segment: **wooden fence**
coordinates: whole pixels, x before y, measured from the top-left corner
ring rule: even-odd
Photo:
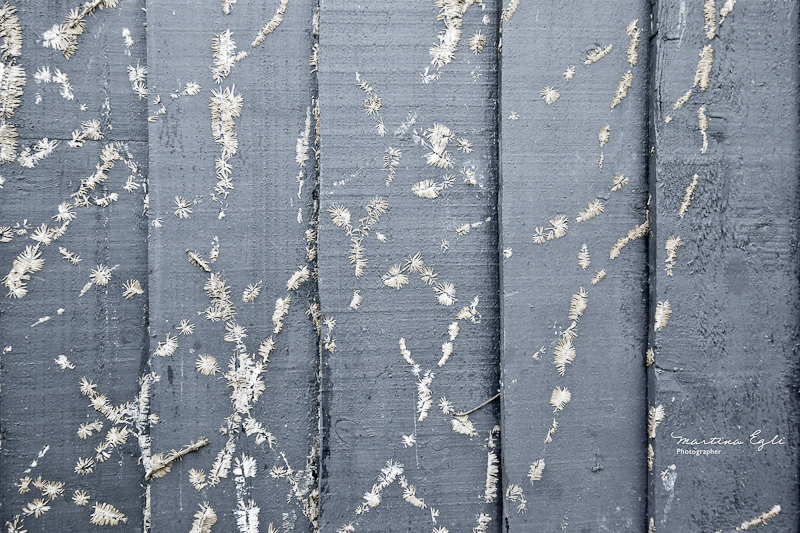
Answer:
[[[0,519],[7,533],[54,531],[328,532],[475,531],[675,532],[792,531],[800,530],[797,331],[800,305],[798,234],[798,6],[796,1],[549,3],[440,0],[434,2],[198,1],[91,0],[87,2],[19,0],[0,9],[0,258],[8,297],[0,303]]]

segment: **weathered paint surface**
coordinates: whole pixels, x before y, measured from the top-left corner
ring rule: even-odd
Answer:
[[[31,272],[23,291],[0,302],[1,521],[6,532],[109,530],[130,531],[361,531],[671,531],[798,530],[798,416],[796,355],[798,294],[798,59],[796,2],[617,2],[610,6],[476,3],[358,4],[314,1],[241,2],[28,2],[17,2],[23,46],[5,58],[26,72],[18,107],[4,82],[5,121],[20,132],[13,160],[0,166],[0,237],[3,277],[48,226],[51,243],[39,243],[43,268]],[[76,7],[89,13],[70,60],[53,47],[53,29]],[[0,14],[9,51],[14,25]],[[43,137],[59,145],[33,158]],[[169,471],[154,468],[173,453]],[[95,119],[103,139],[87,134]]]
[[[167,112],[150,125],[151,210],[150,215],[150,354],[154,354],[169,332],[181,346],[169,357],[150,356],[150,366],[162,379],[154,386],[153,407],[162,421],[152,429],[153,453],[175,450],[204,435],[212,443],[182,460],[165,478],[152,480],[152,530],[190,530],[198,504],[208,501],[217,514],[216,530],[239,531],[268,531],[269,524],[298,531],[312,531],[312,522],[302,513],[315,507],[317,439],[317,331],[307,312],[317,296],[313,279],[294,290],[287,289],[287,281],[298,268],[315,269],[307,257],[306,230],[314,227],[315,162],[314,153],[314,79],[308,62],[314,39],[311,31],[315,5],[305,0],[289,3],[282,24],[257,47],[251,46],[259,31],[275,14],[278,4],[233,4],[230,15],[223,15],[219,3],[175,2],[148,6],[150,103],[159,96]],[[227,90],[241,98],[241,116],[233,118],[237,146],[228,161],[230,187],[220,185],[215,166],[225,148],[212,135],[210,101]],[[213,77],[212,39],[228,30],[235,45],[232,57],[246,51],[247,57],[232,63],[229,74],[216,83]],[[209,321],[206,310],[214,303],[204,287],[214,273],[227,283],[235,316]],[[250,396],[251,401],[235,404],[233,383],[240,379],[248,383],[263,379],[264,393]],[[276,299],[291,295],[291,305],[278,334],[272,320]],[[264,361],[258,347],[271,337],[275,345],[260,379],[247,365]],[[206,377],[194,368],[199,355],[215,356],[221,372]],[[188,478],[188,469],[203,469],[209,485],[197,491]],[[176,197],[187,199],[193,212],[185,220],[174,215]],[[236,472],[237,462],[250,457],[258,464],[253,476]],[[211,485],[216,458],[231,464],[217,485]],[[246,424],[252,418],[275,438],[263,442]],[[296,162],[298,137],[310,142],[303,167]],[[188,81],[202,85],[199,94],[171,98],[169,94],[181,93]],[[183,318],[196,325],[193,335],[182,336],[176,329]],[[187,251],[196,252],[207,264],[210,273],[189,262]],[[245,302],[243,294],[250,284],[261,288],[257,297]],[[296,485],[272,468],[289,468]],[[231,331],[237,326],[246,330],[241,337]],[[160,105],[149,106],[153,116]],[[191,512],[175,513],[176,506]],[[302,185],[296,178],[303,171]]]
[[[495,115],[497,62],[495,51],[498,8],[493,2],[472,5],[463,16],[463,34],[453,61],[436,69],[428,52],[444,26],[433,3],[359,5],[337,1],[324,3],[321,11],[320,84],[321,136],[320,297],[323,316],[334,318],[335,352],[322,349],[323,388],[320,527],[329,532],[353,522],[357,531],[402,531],[443,527],[455,532],[476,528],[481,513],[491,518],[488,531],[499,531],[500,483],[490,503],[485,498],[488,452],[489,434],[498,421],[497,401],[469,416],[476,433],[473,437],[452,431],[453,414],[444,414],[438,405],[444,396],[460,413],[478,405],[498,393],[497,215],[496,210],[497,168]],[[388,210],[363,238],[364,255],[368,262],[360,279],[348,260],[351,241],[344,228],[335,226],[327,210],[333,205],[348,207],[355,229],[366,214],[364,207],[377,196],[388,201]],[[404,476],[427,508],[414,507],[404,500],[399,479],[381,491],[381,504],[359,515],[356,511],[388,460],[403,464]],[[439,276],[433,285],[421,280],[421,272],[405,269],[408,283],[398,290],[381,281],[394,264],[403,266],[416,253]],[[437,124],[445,125],[451,133],[446,150],[454,161],[450,169],[427,165],[426,155],[434,152],[426,132]],[[413,194],[413,186],[427,178],[440,185],[448,174],[455,178],[452,187],[438,190],[434,199]],[[427,416],[420,421],[418,384],[429,370],[434,373],[429,388],[432,403]],[[364,108],[369,95],[357,85],[357,73],[383,102],[377,114],[369,115]],[[453,283],[456,300],[449,306],[438,303],[436,283]],[[383,160],[389,146],[402,152],[391,184]],[[469,50],[468,37],[479,30],[489,38],[484,50],[476,55]],[[478,297],[476,320],[457,320],[458,312]],[[400,352],[401,337],[420,371],[418,377]],[[454,352],[440,368],[443,343],[452,342]],[[469,139],[473,152],[457,151],[459,138]],[[349,307],[355,290],[363,299],[357,311]],[[457,321],[460,333],[452,341],[447,327]],[[381,117],[388,131],[382,137],[375,128]],[[464,171],[474,172],[476,185],[466,184]],[[406,448],[402,436],[415,436],[416,445]],[[454,229],[466,223],[470,232],[460,236]]]
[[[711,40],[704,34],[702,5],[688,3],[685,11],[661,1],[654,13],[658,31],[654,48],[651,180],[653,227],[650,252],[651,342],[656,358],[649,374],[648,405],[663,406],[665,415],[652,441],[656,453],[647,496],[656,531],[731,531],[779,504],[781,512],[762,530],[793,531],[798,529],[797,469],[798,443],[797,404],[798,229],[797,4],[793,2],[737,3]],[[714,48],[709,87],[704,92],[698,84],[688,102],[675,111],[674,102],[692,86],[701,51],[706,45]],[[666,241],[673,236],[682,239],[672,277],[665,272]],[[672,311],[664,329],[654,331],[655,307],[668,300]],[[697,112],[703,106],[708,120],[708,148],[704,155]],[[737,439],[741,444],[691,446],[676,437],[692,440]],[[694,175],[698,177],[691,204],[680,217],[681,205]],[[720,450],[713,455],[687,455],[704,450]]]
[[[522,488],[529,512],[518,513],[517,502],[506,493],[504,515],[510,531],[595,530],[642,531],[645,521],[645,411],[646,243],[643,237],[628,244],[615,259],[609,256],[617,241],[646,219],[649,6],[643,2],[618,2],[602,10],[589,3],[538,5],[523,2],[504,25],[501,79],[501,249],[511,249],[512,257],[502,260],[503,482],[505,491]],[[577,334],[571,341],[573,362],[562,362],[563,376],[554,362],[566,330]],[[634,79],[625,99],[611,108],[619,80],[629,71]],[[640,36],[635,65],[629,64],[629,24],[635,20]],[[555,387],[570,391],[570,401],[557,411],[550,401]],[[570,319],[571,301],[585,291],[586,311]],[[587,66],[587,54],[612,45],[611,53]],[[550,229],[556,216],[565,216],[568,228],[563,236]],[[578,260],[584,244],[590,263],[584,270]],[[558,98],[548,104],[546,88],[557,90]],[[528,475],[544,460],[539,480]],[[626,184],[614,191],[614,177],[621,175]],[[604,212],[586,205],[599,200]]]
[[[135,279],[147,290],[147,218],[143,204],[148,161],[145,101],[138,98],[128,80],[127,65],[146,58],[143,2],[126,2],[117,9],[102,11],[89,19],[75,55],[68,61],[58,50],[42,47],[42,34],[61,21],[76,4],[66,1],[42,3],[26,1],[15,3],[22,27],[22,55],[7,59],[24,68],[26,80],[19,108],[8,121],[18,127],[20,152],[44,139],[59,141],[54,150],[30,169],[15,160],[0,167],[3,178],[0,224],[14,228],[13,241],[0,244],[4,277],[19,253],[38,242],[30,238],[43,223],[52,229],[63,223],[54,219],[62,202],[72,203],[83,179],[92,174],[106,144],[116,146],[123,158],[136,165],[136,171],[120,160],[108,173],[108,180],[90,194],[91,205],[77,208],[63,235],[49,245],[39,244],[44,269],[30,275],[23,299],[3,298],[0,304],[0,337],[2,345],[2,393],[0,397],[0,423],[2,427],[2,465],[0,469],[0,517],[5,531],[18,514],[21,528],[30,531],[88,531],[94,502],[107,502],[125,515],[130,530],[141,530],[143,501],[138,441],[132,436],[104,462],[95,461],[92,472],[82,476],[75,471],[78,458],[95,458],[95,448],[113,426],[80,394],[80,378],[87,375],[114,406],[134,400],[138,392],[138,378],[147,344],[147,299],[140,294],[127,300],[121,297],[126,280]],[[46,481],[63,484],[63,493],[48,503],[50,509],[38,518],[24,515],[24,506],[45,496],[32,484],[39,476]],[[99,120],[102,140],[87,140],[82,147],[71,148],[72,132],[89,120]],[[36,73],[46,67],[54,77],[58,70],[67,75],[72,100],[61,95],[63,84],[36,80]],[[81,291],[99,265],[107,266],[112,276],[106,285],[92,284],[81,297]],[[103,421],[103,431],[85,439],[78,438],[79,425],[97,419]],[[85,490],[91,499],[87,506],[75,506],[71,498],[76,490]],[[94,204],[94,198],[117,192],[119,199],[106,207]],[[72,265],[58,252],[62,247],[81,257],[79,265]],[[121,30],[127,27],[135,44],[126,48]],[[75,368],[62,368],[54,360],[63,354]],[[129,192],[123,189],[130,174],[139,188]],[[27,493],[22,488],[24,477],[32,480]]]

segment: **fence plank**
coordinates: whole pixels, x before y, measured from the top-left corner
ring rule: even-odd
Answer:
[[[202,3],[183,1],[148,6],[150,103],[160,96],[160,103],[149,107],[155,119],[150,128],[151,208],[150,264],[151,366],[162,379],[153,385],[153,409],[162,419],[152,430],[152,453],[167,453],[206,436],[211,443],[174,464],[171,474],[151,482],[153,531],[188,531],[206,501],[218,518],[214,530],[227,531],[312,530],[316,515],[317,399],[317,331],[306,312],[316,300],[313,259],[308,257],[306,231],[314,229],[315,159],[314,80],[309,63],[313,42],[312,28],[315,6],[313,2],[231,3],[228,16],[218,2]],[[284,20],[259,44],[252,46],[260,32],[280,10]],[[180,218],[175,199],[189,203],[188,218]],[[195,325],[192,335],[179,335],[181,319]],[[192,483],[190,469],[204,470],[205,482]],[[287,299],[287,312],[274,317],[277,299]],[[177,340],[178,348],[168,356],[167,336]],[[185,89],[190,81],[202,87],[195,96]],[[212,57],[212,42],[219,39],[219,58]],[[220,116],[215,127],[210,109],[215,106]],[[296,289],[286,283],[297,271]],[[192,265],[187,251],[198,254]]]
[[[13,240],[0,244],[4,276],[27,246],[37,246],[44,263],[40,271],[29,271],[30,279],[21,280],[28,292],[20,298],[4,298],[0,304],[0,337],[2,341],[2,392],[0,398],[3,450],[0,466],[0,521],[6,531],[11,523],[21,531],[92,531],[93,504],[107,503],[125,515],[128,527],[141,530],[143,497],[136,435],[131,435],[125,444],[107,449],[109,456],[102,462],[94,446],[103,443],[114,427],[139,432],[135,416],[127,415],[115,426],[80,393],[80,378],[85,375],[114,406],[133,400],[137,396],[139,371],[147,346],[147,295],[123,299],[124,283],[134,278],[147,291],[147,217],[143,213],[144,187],[147,174],[147,135],[144,104],[131,89],[126,66],[145,56],[143,1],[128,2],[88,17],[75,54],[68,60],[60,51],[42,46],[43,35],[55,24],[61,24],[76,2],[47,2],[15,1],[22,37],[21,49],[5,58],[2,96],[5,111],[9,98],[8,67],[13,63],[25,70],[19,108],[3,122],[16,126],[20,141],[0,170],[3,177],[0,225],[13,228]],[[74,194],[101,163],[101,152],[108,145],[122,157],[106,169],[107,180],[86,191],[85,207]],[[72,130],[81,130],[82,121],[96,120],[103,137],[71,148]],[[104,427],[84,439],[79,436],[79,426],[98,419]],[[5,44],[14,41],[13,23],[3,18]],[[75,491],[85,491],[90,499],[83,507],[72,504]],[[49,483],[61,495],[45,495],[36,479]],[[58,143],[52,150],[32,148],[44,138]],[[127,48],[121,32],[127,27],[135,44]],[[78,471],[79,459],[91,459],[93,464]],[[72,265],[59,251],[79,255]],[[49,228],[49,240],[36,231],[44,224]],[[129,175],[139,189],[124,190]],[[49,509],[35,508],[37,498]]]
[[[489,1],[449,13],[448,23],[463,30],[453,60],[437,69],[428,52],[446,26],[433,3],[357,4],[334,1],[322,5],[320,52],[321,167],[320,292],[323,317],[336,320],[323,330],[323,398],[320,517],[321,530],[400,531],[428,529],[499,531],[499,480],[492,470],[486,498],[488,457],[498,455],[499,436],[489,434],[497,423],[497,402],[469,415],[473,436],[453,432],[454,415],[437,407],[444,397],[458,413],[479,405],[497,393],[498,325],[496,230],[496,128],[495,124],[497,5]],[[387,213],[370,218],[366,208],[377,196],[388,203]],[[483,51],[472,52],[468,42],[477,31],[487,39]],[[359,276],[348,258],[354,246],[364,272]],[[402,479],[398,468],[379,478],[388,461],[403,465]],[[430,284],[423,279],[422,264],[438,277]],[[427,164],[440,159],[443,168]],[[409,354],[402,356],[401,338]],[[464,320],[456,317],[465,306]]]
[[[629,243],[616,258],[609,252],[628,231],[646,220],[647,180],[646,170],[649,7],[645,1],[616,2],[599,10],[588,3],[540,6],[522,2],[515,12],[507,10],[503,28],[501,83],[501,247],[506,255],[502,265],[502,406],[504,515],[509,531],[594,530],[601,524],[612,530],[641,531],[645,522],[645,455],[643,410],[645,406],[646,246],[644,237]],[[629,74],[633,77],[625,99],[612,104],[619,81]],[[638,31],[638,59],[627,53],[633,34]],[[585,64],[591,53],[599,59]]]
[[[777,531],[798,530],[797,458],[798,454],[798,404],[795,386],[798,301],[797,219],[798,215],[798,137],[797,2],[736,3],[706,3],[708,21],[699,3],[687,5],[686,11],[663,1],[657,5],[652,121],[655,141],[651,187],[655,209],[653,245],[651,252],[651,341],[656,357],[649,375],[649,405],[663,410],[664,417],[651,440],[655,455],[650,484],[649,509],[655,531],[734,531],[756,517],[777,514],[769,524]],[[714,51],[706,70],[697,55]],[[710,445],[692,445],[675,437],[709,441]],[[713,438],[738,440],[744,444],[718,444]],[[681,108],[678,100],[691,89],[691,94]],[[701,450],[713,450],[713,455],[688,455]]]

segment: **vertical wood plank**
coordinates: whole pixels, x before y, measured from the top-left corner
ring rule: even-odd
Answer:
[[[656,359],[649,372],[649,406],[663,409],[663,417],[651,440],[655,454],[649,489],[649,511],[654,531],[728,531],[751,528],[772,516],[768,527],[776,531],[798,530],[798,403],[797,398],[798,232],[798,59],[796,2],[735,3],[709,2],[687,4],[686,9],[661,1],[657,5],[652,118],[655,149],[651,162],[654,232],[651,253],[651,343]],[[713,58],[703,76],[699,54],[713,50]],[[679,237],[681,244],[672,258],[668,247]],[[691,89],[688,100],[678,101]]]
[[[320,516],[321,531],[500,530],[498,468],[492,463],[487,487],[488,458],[499,456],[499,437],[493,429],[498,422],[497,401],[469,415],[470,435],[453,432],[454,412],[444,413],[438,406],[444,397],[456,413],[466,411],[492,398],[498,391],[498,343],[496,169],[496,40],[499,8],[494,2],[453,4],[447,21],[454,28],[461,24],[460,41],[450,64],[432,65],[429,51],[446,27],[434,3],[357,4],[335,1],[322,4],[320,60],[321,159],[320,292],[323,318],[335,320],[323,329],[323,396]],[[427,154],[436,154],[426,131],[437,128],[439,157],[452,159],[451,169],[428,165]],[[365,209],[377,196],[388,203],[388,210],[375,222]],[[354,239],[366,262],[359,277],[349,259]],[[469,40],[477,31],[487,39],[481,52],[470,51]],[[423,279],[416,255],[438,278],[430,285]],[[452,354],[443,362],[443,345],[452,343]],[[403,338],[408,352],[406,360],[399,345]],[[381,122],[386,127],[385,136],[378,135]],[[349,229],[342,209],[349,210]],[[338,214],[338,227],[328,210]],[[381,474],[389,461],[394,469]],[[456,317],[466,307],[464,320]]]
[[[618,254],[610,254],[618,240],[646,220],[647,180],[646,176],[649,8],[647,2],[631,1],[598,7],[589,3],[540,5],[522,2],[514,12],[507,9],[503,30],[501,81],[501,248],[506,256],[501,267],[502,367],[502,408],[504,515],[508,531],[593,531],[600,525],[614,531],[642,531],[645,521],[645,410],[646,246],[645,238],[634,239]],[[627,74],[633,78],[626,96],[614,105],[615,91]],[[633,33],[638,33],[638,58],[627,56]],[[580,260],[584,245],[588,256],[584,270]],[[584,63],[592,52],[599,59]]]
[[[315,81],[309,61],[312,52],[315,3],[294,0],[287,3],[230,3],[230,14],[224,14],[219,2],[185,2],[157,3],[148,7],[150,104],[151,115],[156,117],[150,127],[151,203],[150,264],[151,368],[162,379],[153,385],[153,409],[162,419],[152,430],[152,454],[171,452],[205,436],[211,443],[183,457],[164,478],[151,480],[152,531],[189,531],[206,501],[216,516],[215,531],[313,530],[316,519],[317,396],[317,329],[307,313],[316,300],[314,257],[308,258],[306,231],[315,227]],[[232,39],[229,58],[215,62],[211,48],[213,38]],[[205,376],[196,367],[200,356],[214,356],[221,371]],[[283,21],[255,47],[250,44],[281,9]],[[215,142],[210,104],[219,100],[220,117],[219,142]],[[192,212],[184,219],[176,215],[176,198],[186,200]],[[169,335],[179,343],[172,355],[158,356]],[[273,318],[277,299],[290,299],[287,312]],[[181,319],[195,325],[192,335],[179,335]],[[205,482],[191,483],[190,469],[204,470]],[[202,86],[197,95],[185,94],[187,81]],[[297,288],[288,288],[288,281],[298,270]],[[260,287],[258,296],[246,297],[250,286]],[[214,290],[212,277],[230,288]],[[192,265],[187,251],[199,254]],[[230,168],[218,172],[216,164]]]
[[[60,51],[41,46],[44,33],[62,22],[78,2],[60,1],[47,3],[14,1],[22,33],[21,53],[5,58],[4,73],[12,63],[24,69],[25,81],[19,105],[5,123],[15,125],[19,136],[16,157],[0,166],[3,183],[0,192],[0,225],[13,228],[12,240],[0,244],[3,278],[12,270],[13,263],[28,246],[37,246],[44,266],[22,280],[28,292],[21,298],[5,297],[10,288],[4,284],[0,313],[0,337],[2,341],[2,392],[0,396],[2,451],[0,458],[0,522],[7,531],[12,523],[20,530],[78,532],[95,530],[90,521],[95,503],[107,503],[126,516],[128,528],[141,530],[143,498],[136,436],[110,450],[106,461],[98,460],[95,446],[104,442],[111,428],[134,430],[135,416],[125,416],[117,426],[94,409],[80,391],[80,378],[85,375],[114,406],[134,400],[138,392],[139,371],[147,348],[147,294],[122,297],[127,280],[138,280],[144,292],[147,288],[147,218],[143,211],[147,170],[147,134],[144,104],[131,89],[126,66],[146,57],[143,1],[134,1],[88,16],[75,53],[68,61]],[[106,170],[107,179],[88,192],[86,205],[76,207],[81,181],[94,174],[104,147],[110,145],[122,157]],[[103,137],[71,148],[72,132],[89,120],[97,120]],[[44,139],[58,142],[50,154],[29,162],[18,157]],[[83,439],[77,433],[81,424],[101,420],[104,428]],[[61,485],[62,494],[48,496],[35,486],[37,479]],[[40,517],[24,512],[37,498],[49,507]],[[84,490],[90,499],[85,507],[73,504],[74,492]],[[33,240],[43,223],[48,227],[50,242]],[[111,274],[105,284],[92,282],[92,270]],[[71,265],[58,250],[63,249],[82,258]],[[75,469],[80,458],[94,462],[81,474]],[[117,194],[118,199],[103,207],[96,200]],[[126,47],[122,30],[127,27],[134,44]],[[4,77],[2,99],[7,102],[8,77]],[[129,175],[139,189],[124,189]],[[55,360],[62,356],[66,359],[63,369]],[[53,80],[59,72],[69,80]],[[52,78],[39,75],[46,68]]]

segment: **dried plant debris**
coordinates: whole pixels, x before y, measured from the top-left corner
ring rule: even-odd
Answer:
[[[550,227],[536,227],[533,239],[534,244],[544,244],[545,242],[563,237],[567,232],[569,228],[568,226],[567,217],[563,215],[559,215],[549,221],[551,225]]]
[[[0,59],[6,61],[13,57],[17,57],[21,56],[22,39],[22,30],[19,22],[19,18],[16,14],[16,6],[12,6],[6,1],[0,11],[0,36],[4,40],[0,46]]]
[[[209,354],[200,354],[196,362],[196,370],[203,375],[209,376],[214,375],[218,372],[220,372],[220,367],[215,357]]]
[[[667,326],[672,310],[671,306],[668,300],[664,300],[657,303],[654,320],[654,331],[662,331]]]
[[[579,212],[576,222],[584,222],[593,218],[604,212],[605,209],[603,204],[599,199],[595,199],[595,200],[587,204],[587,209],[583,211]]]
[[[120,521],[127,522],[127,518],[118,510],[109,503],[102,503],[96,502],[93,507],[93,511],[90,522],[94,525],[98,525],[102,526],[109,525],[115,526],[119,524]]]
[[[673,276],[673,269],[676,264],[677,253],[682,244],[680,237],[670,236],[665,243],[665,249],[667,253],[665,259],[665,269],[668,276]]]
[[[275,15],[270,20],[259,32],[257,36],[254,40],[251,45],[254,48],[261,44],[265,40],[268,35],[278,28],[282,21],[288,5],[288,0],[281,0],[280,4]]]
[[[623,99],[627,96],[627,90],[631,87],[633,79],[632,73],[629,69],[622,77],[615,92],[614,96],[611,103],[610,108],[612,109],[621,103]]]
[[[211,526],[217,522],[217,515],[207,500],[201,504],[199,504],[200,510],[193,515],[194,519],[190,533],[211,533]]]
[[[247,57],[247,52],[236,53],[236,44],[232,37],[232,31],[228,29],[212,38],[212,48],[214,63],[214,67],[212,67],[212,76],[217,85],[230,74],[231,70],[235,63],[240,61]]]
[[[657,407],[653,406],[649,407],[648,418],[648,435],[650,439],[655,439],[656,430],[665,417],[665,411],[663,405],[658,405]]]
[[[732,11],[735,5],[736,0],[726,0],[723,6],[719,12],[720,18],[719,23],[720,27]]]
[[[641,30],[637,27],[638,19],[634,19],[628,26],[626,29],[626,34],[631,37],[627,53],[627,59],[630,66],[633,67],[637,65],[638,61],[638,46],[640,42]]]
[[[242,297],[242,301],[246,303],[250,303],[254,301],[260,294],[262,286],[262,281],[257,282],[259,283],[253,284],[249,284],[243,291]]]
[[[708,125],[708,120],[707,116],[705,112],[706,110],[705,106],[702,106],[697,110],[698,126],[702,136],[702,146],[700,150],[701,154],[705,154],[708,148],[708,139],[707,135]]]
[[[453,60],[462,34],[463,16],[466,12],[477,0],[436,0],[435,3],[440,10],[436,20],[443,20],[446,28],[438,33],[438,39],[439,43],[432,46],[429,50],[432,65],[439,69]],[[513,3],[519,0],[512,0]]]
[[[781,505],[774,505],[774,506],[760,515],[753,518],[749,520],[745,521],[736,529],[737,531],[742,530],[742,531],[747,530],[754,526],[766,524],[770,520],[776,517],[780,513],[781,509]]]
[[[576,356],[576,352],[571,339],[569,335],[564,335],[559,340],[554,350],[554,363],[560,376],[564,376],[566,367],[566,364],[571,364],[574,360]]]
[[[9,291],[6,297],[21,299],[28,293],[26,281],[30,280],[30,275],[41,270],[44,266],[44,259],[42,259],[42,253],[39,249],[40,244],[33,246],[29,246],[14,259],[11,271],[3,278],[2,282]]]
[[[432,151],[426,155],[427,164],[433,166],[444,169],[448,169],[453,168],[454,164],[450,154],[446,150],[449,142],[452,136],[450,129],[445,125],[441,124],[434,124],[433,127],[426,130],[425,135],[430,143]]]
[[[358,310],[360,306],[363,299],[363,298],[360,293],[360,290],[355,290],[353,294],[353,296],[349,305],[350,308],[354,310]]]
[[[382,107],[382,100],[374,91],[367,81],[361,78],[360,74],[356,71],[356,80],[357,86],[365,93],[364,104],[365,113],[369,116],[376,116],[377,120],[376,129],[378,134],[382,137],[387,133],[387,129],[380,114],[380,110]]]
[[[544,443],[545,444],[552,442],[552,437],[558,428],[558,424],[555,418],[554,418],[551,426],[548,430]],[[541,467],[542,471],[544,467],[542,463]],[[538,460],[543,463],[543,459]],[[530,481],[534,481],[537,479],[533,479]],[[532,466],[536,465],[537,461]],[[530,476],[530,471],[529,474]]]
[[[381,501],[381,492],[390,485],[403,474],[405,465],[389,460],[385,466],[381,469],[381,473],[378,477],[378,483],[374,484],[371,490],[365,493],[363,497],[363,501],[356,509],[356,514],[360,515],[379,505]],[[355,531],[351,524],[342,527],[339,531],[351,532]]]
[[[697,174],[693,174],[691,183],[686,187],[685,192],[679,211],[679,215],[682,219],[688,210],[692,203],[694,194],[698,183],[699,177]]]
[[[456,415],[451,420],[451,425],[454,432],[472,437],[477,435],[477,431],[476,431],[472,422],[468,419],[467,415]]]
[[[385,285],[392,288],[399,289],[408,284],[408,277],[402,273],[401,265],[393,265],[386,274],[384,274],[381,278],[384,284]]]
[[[149,460],[145,462],[145,479],[158,478],[164,477],[171,469],[171,464],[188,454],[198,450],[206,445],[210,444],[210,440],[204,437],[201,437],[195,441],[191,441],[188,445],[184,445],[179,451],[173,449],[168,453],[159,453],[151,456]]]
[[[453,186],[455,179],[453,175],[445,175],[442,182],[438,183],[431,179],[423,180],[414,184],[411,188],[412,193],[420,198],[433,199],[437,198],[440,192]]]
[[[87,139],[96,140],[100,140],[103,138],[103,134],[101,130],[101,125],[98,120],[94,119],[95,120],[85,121],[81,124],[81,129],[72,131],[72,140],[68,143],[71,148],[79,148],[83,146]]]
[[[611,190],[613,192],[619,191],[621,189],[629,183],[629,179],[622,174],[618,174],[614,176],[612,182],[613,186]]]
[[[648,472],[652,472],[653,468],[653,464],[655,456],[654,450],[651,443],[648,443],[647,452],[647,456]],[[652,526],[652,520],[651,523],[651,527],[650,531],[653,531],[654,529]]]
[[[692,89],[689,89],[685,94],[678,98],[673,106],[673,109],[676,110],[680,109],[690,98],[692,94]]]
[[[287,290],[298,290],[299,286],[310,278],[310,272],[307,266],[299,266],[297,271],[294,272],[287,281]]]
[[[488,524],[492,521],[492,517],[482,512],[478,517],[477,521],[477,525],[473,529],[473,533],[488,533]]]
[[[73,494],[72,499],[73,503],[77,506],[81,507],[87,505],[90,500],[89,494],[82,490],[76,490]]]
[[[486,36],[483,35],[480,30],[478,30],[470,36],[468,41],[470,50],[476,55],[482,51],[486,45],[487,41]]]
[[[651,347],[646,350],[645,358],[646,366],[652,366],[652,363],[653,365],[655,359],[655,355],[653,350]]]
[[[699,54],[700,58],[698,63],[694,80],[693,87],[697,87],[699,85],[703,91],[708,89],[710,82],[710,73],[713,62],[714,48],[710,45],[705,45]]]
[[[588,53],[586,59],[584,63],[587,66],[592,64],[598,61],[610,53],[613,49],[613,44],[610,44],[604,48],[598,47],[594,50]]]
[[[560,96],[560,94],[555,87],[547,86],[540,91],[540,95],[545,102],[549,105],[557,101]]]
[[[237,3],[237,0],[222,0],[221,3],[222,10],[225,15],[229,15],[231,12],[232,5]]]
[[[128,75],[132,90],[138,95],[139,99],[145,99],[149,92],[146,86],[147,70],[146,66],[142,66],[137,63],[137,66],[128,65],[127,69]]]
[[[488,451],[486,482],[485,487],[484,500],[488,503],[493,503],[497,495],[497,488],[499,469],[499,462],[497,456],[494,452]]]
[[[20,105],[23,92],[23,87],[26,83],[25,72],[23,68],[15,64],[13,60],[9,63],[0,63],[0,161],[5,163],[15,161],[18,136],[16,126],[7,121],[15,114],[16,109]]]
[[[77,51],[78,45],[78,37],[83,34],[86,24],[85,19],[94,13],[96,9],[113,8],[117,7],[119,0],[88,0],[81,6],[71,10],[62,24],[56,24],[43,33],[43,46],[52,48],[62,52],[67,60]]]
[[[240,116],[243,104],[243,96],[235,93],[235,87],[227,87],[218,91],[212,91],[212,96],[209,101],[212,123],[212,133],[215,143],[222,147],[220,157],[215,160],[217,184],[214,189],[216,195],[225,198],[233,187],[231,176],[232,167],[228,162],[238,149],[238,139],[234,128],[235,124],[234,119]]]
[[[388,176],[386,182],[387,186],[392,183],[402,154],[400,150],[391,147],[387,147],[384,159],[384,164],[383,168],[388,171]]]
[[[606,273],[605,269],[600,269],[602,270],[595,271],[595,274],[590,281],[591,284],[594,285],[598,284],[600,281],[606,277]]]
[[[517,513],[521,513],[523,514],[527,512],[527,500],[524,496],[523,490],[519,485],[513,484],[509,484],[506,490],[505,495],[506,499],[512,502],[517,503]]]
[[[51,154],[58,145],[58,140],[55,139],[51,141],[47,138],[44,138],[31,147],[25,148],[19,155],[17,160],[22,167],[29,168],[33,168],[43,159]]]
[[[580,267],[584,270],[591,265],[591,260],[587,245],[584,243],[581,248],[578,254],[578,263]]]
[[[610,133],[611,129],[609,124],[603,126],[600,131],[598,135],[598,139],[600,148],[603,148],[605,144],[609,143],[610,137]]]
[[[550,401],[550,405],[554,407],[554,412],[561,411],[564,407],[571,399],[571,395],[570,391],[566,388],[556,387],[553,391],[551,395]]]
[[[541,480],[542,473],[545,467],[545,462],[543,458],[539,458],[530,465],[528,474],[531,484],[535,481]]]
[[[364,237],[368,236],[372,228],[388,210],[390,204],[380,197],[375,197],[365,208],[367,216],[359,220],[359,228],[353,228],[351,221],[351,213],[346,207],[333,204],[328,208],[328,212],[334,225],[343,228],[350,237],[350,251],[349,260],[355,271],[356,278],[360,278],[364,274],[367,263],[363,241]]]
[[[706,38],[710,40],[715,38],[717,27],[717,14],[715,0],[704,0],[703,10],[704,14],[704,27]]]
[[[647,211],[645,221],[641,224],[637,225],[628,232],[625,237],[620,238],[612,247],[609,253],[610,260],[616,259],[624,248],[631,242],[646,235],[649,230],[649,211]]]
[[[75,369],[75,365],[67,358],[65,354],[62,354],[54,359],[54,362],[59,365],[62,370],[71,369]]]

